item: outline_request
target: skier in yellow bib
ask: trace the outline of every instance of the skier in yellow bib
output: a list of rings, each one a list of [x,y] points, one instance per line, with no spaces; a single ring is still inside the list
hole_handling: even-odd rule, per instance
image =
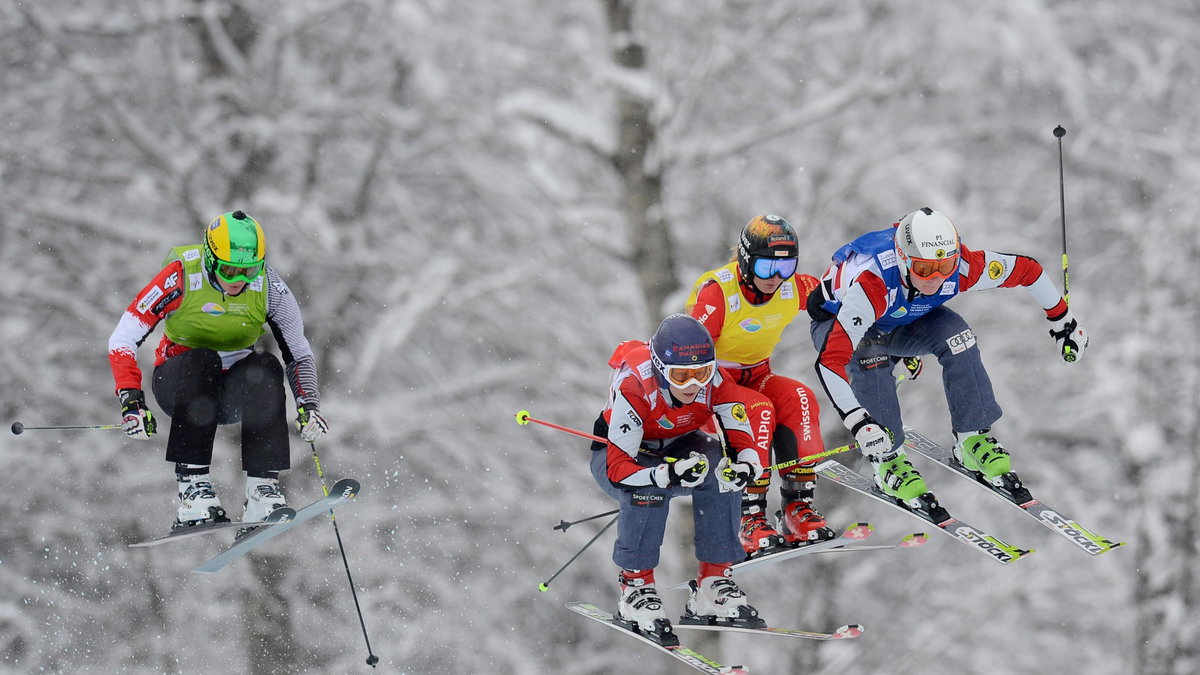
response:
[[[818,281],[810,275],[797,274],[798,240],[793,227],[778,215],[761,215],[751,220],[741,232],[733,259],[727,264],[704,273],[696,280],[686,310],[712,333],[722,376],[751,391],[745,397],[757,445],[774,450],[776,463],[824,451],[819,424],[819,406],[813,390],[797,380],[777,375],[771,371],[770,357],[785,328],[805,310],[806,298]],[[741,541],[749,556],[757,556],[785,546],[797,546],[834,537],[824,518],[814,509],[815,463],[804,463],[781,471],[782,507],[776,512],[773,525],[767,518],[767,499],[771,476],[769,470],[743,492]]]

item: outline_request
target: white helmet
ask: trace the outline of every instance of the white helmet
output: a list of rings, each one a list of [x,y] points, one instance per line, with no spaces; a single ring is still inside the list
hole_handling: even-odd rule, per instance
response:
[[[948,278],[958,269],[960,245],[958,232],[952,221],[943,214],[928,207],[924,207],[901,218],[894,235],[896,253],[901,263],[900,270],[906,285],[911,286],[910,275],[919,279]]]

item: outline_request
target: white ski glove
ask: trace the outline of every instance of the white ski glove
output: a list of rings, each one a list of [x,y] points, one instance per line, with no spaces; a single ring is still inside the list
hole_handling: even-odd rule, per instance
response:
[[[1068,308],[1065,313],[1057,319],[1051,319],[1052,329],[1048,332],[1057,342],[1061,358],[1067,363],[1073,363],[1079,358],[1087,347],[1089,342],[1087,333],[1072,315]]]
[[[852,410],[843,420],[844,425],[853,434],[861,452],[868,457],[879,457],[891,451],[894,439],[893,434],[887,429],[874,420],[865,409],[860,407]]]
[[[666,462],[658,465],[651,475],[655,486],[664,488],[674,485],[690,488],[699,486],[704,480],[708,473],[709,467],[706,456],[693,450],[688,457],[679,459],[673,458],[667,458]]]
[[[314,404],[306,403],[297,409],[298,414],[295,425],[302,439],[306,442],[313,443],[328,433],[328,426],[318,408]]]
[[[734,462],[728,457],[723,457],[717,465],[717,476],[720,492],[740,491],[760,477],[763,472],[763,468],[757,464],[742,461]]]
[[[156,433],[157,427],[156,421],[146,404],[143,389],[124,389],[118,392],[122,406],[122,428],[127,436],[141,440],[148,440]]]

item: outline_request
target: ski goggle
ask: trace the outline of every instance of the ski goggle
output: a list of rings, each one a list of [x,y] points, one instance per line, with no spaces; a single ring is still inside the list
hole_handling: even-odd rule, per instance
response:
[[[222,280],[228,283],[251,282],[258,278],[263,272],[265,265],[265,261],[261,261],[249,266],[239,266],[228,263],[218,261],[215,267],[216,275]]]
[[[665,375],[670,384],[679,388],[684,388],[694,383],[702,386],[708,384],[714,377],[716,370],[716,362],[707,362],[709,363],[693,366],[683,366],[679,365],[665,366]]]
[[[762,279],[767,280],[775,276],[785,279],[792,277],[796,271],[798,262],[796,258],[790,258],[774,259],[759,257],[755,257],[752,268],[755,277]]]
[[[958,253],[939,260],[918,258],[910,258],[910,271],[912,275],[920,279],[947,278],[951,276],[958,267],[959,259]]]

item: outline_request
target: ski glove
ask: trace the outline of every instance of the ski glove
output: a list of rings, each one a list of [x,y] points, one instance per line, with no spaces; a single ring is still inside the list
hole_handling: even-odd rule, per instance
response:
[[[142,389],[123,389],[118,392],[122,406],[122,428],[127,436],[142,440],[148,440],[157,432],[157,423],[151,412],[146,405],[144,393]]]
[[[1051,319],[1052,327],[1049,333],[1057,342],[1059,349],[1060,355],[1064,362],[1071,363],[1075,362],[1087,347],[1089,342],[1087,332],[1081,327],[1068,308],[1062,316],[1057,319]]]
[[[673,458],[667,458],[666,462],[655,467],[652,476],[652,480],[656,486],[665,488],[674,485],[690,488],[699,486],[704,480],[708,473],[709,468],[706,456],[694,450],[688,457],[679,459]]]
[[[723,457],[717,465],[717,476],[720,492],[740,491],[753,482],[763,473],[762,467],[748,462],[734,462],[728,457]]]
[[[843,422],[847,429],[853,434],[861,452],[868,457],[879,457],[891,451],[894,441],[893,433],[881,425],[872,418],[866,410],[860,407],[853,410],[844,418]]]
[[[921,357],[892,357],[904,365],[904,372],[909,380],[915,380],[923,371],[923,363]]]
[[[298,413],[295,426],[303,440],[310,443],[314,442],[328,433],[328,426],[316,405],[310,403],[306,403],[297,408]]]

